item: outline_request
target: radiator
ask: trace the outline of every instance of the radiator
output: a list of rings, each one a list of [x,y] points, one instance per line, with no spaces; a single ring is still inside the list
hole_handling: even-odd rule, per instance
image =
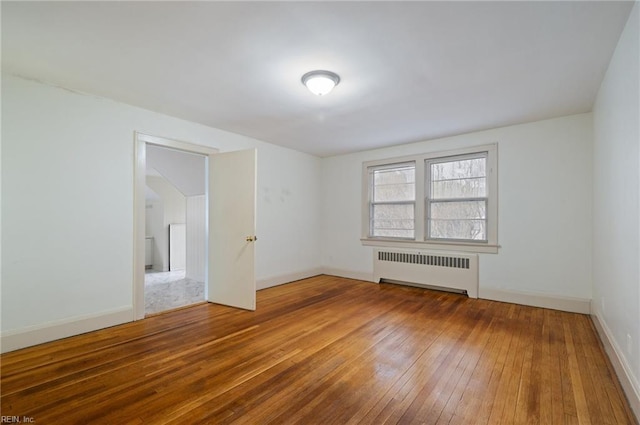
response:
[[[447,290],[455,290],[465,293],[472,298],[478,298],[478,254],[439,253],[404,250],[375,249],[374,254],[374,281],[380,282],[385,280]]]

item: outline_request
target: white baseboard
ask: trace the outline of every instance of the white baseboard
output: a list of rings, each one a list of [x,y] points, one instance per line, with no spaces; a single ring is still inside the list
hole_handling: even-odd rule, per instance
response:
[[[545,308],[585,314],[590,314],[591,299],[587,299],[557,296],[552,296],[544,294],[515,291],[509,291],[494,289],[483,289],[482,286],[479,290],[479,298],[491,300]],[[373,273],[357,272],[346,270],[330,268],[322,268],[323,274],[360,280],[378,283],[373,277]]]
[[[534,293],[519,291],[510,291],[480,287],[479,294],[479,298],[510,303],[551,309],[584,314],[590,314],[591,310],[591,300],[587,299]]]
[[[352,271],[325,267],[326,268],[322,268],[322,274],[353,279],[371,282],[377,283],[379,282],[374,281],[373,277],[373,273],[360,272],[356,272]]]
[[[21,329],[2,332],[0,336],[0,352],[4,353],[56,340],[129,322],[133,320],[133,310],[131,306],[104,312],[83,316],[79,316],[27,327]],[[263,279],[256,282],[257,289],[263,289],[318,275],[323,273],[322,269],[319,268]]]
[[[133,310],[131,306],[121,308],[96,314],[83,316],[78,316],[44,324],[31,326],[16,330],[2,332],[0,336],[0,352],[4,353],[39,344],[80,334],[128,322],[132,321],[133,317]]]
[[[131,306],[97,314],[71,318],[25,328],[19,330],[3,332],[0,336],[0,352],[7,352],[34,345],[132,321],[133,313]],[[590,300],[565,297],[552,297],[544,295],[480,288],[480,298],[580,313],[590,314]],[[373,273],[360,272],[331,268],[316,268],[303,271],[257,280],[256,289],[263,289],[323,274],[378,283],[373,280]]]
[[[281,275],[263,279],[256,280],[256,289],[258,290],[280,285],[303,279],[323,274],[323,270],[320,268],[316,268],[308,270]]]
[[[628,362],[622,353],[622,350],[616,342],[612,334],[605,321],[601,321],[597,313],[590,315],[606,352],[613,366],[630,406],[636,417],[636,421],[640,419],[640,384],[637,377],[634,376],[631,368]]]

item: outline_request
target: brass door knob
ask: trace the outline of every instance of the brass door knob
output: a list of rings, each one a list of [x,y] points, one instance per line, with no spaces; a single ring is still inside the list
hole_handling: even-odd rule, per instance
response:
[[[257,236],[247,236],[245,241],[252,242],[257,240]]]

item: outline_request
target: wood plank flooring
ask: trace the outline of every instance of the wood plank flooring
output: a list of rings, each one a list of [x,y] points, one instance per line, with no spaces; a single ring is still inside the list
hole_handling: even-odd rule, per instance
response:
[[[256,313],[206,303],[136,322],[1,355],[1,414],[32,417],[37,424],[477,424],[636,424],[588,316],[482,300],[473,300],[463,296],[386,284],[381,285],[327,276],[322,276],[259,291]]]

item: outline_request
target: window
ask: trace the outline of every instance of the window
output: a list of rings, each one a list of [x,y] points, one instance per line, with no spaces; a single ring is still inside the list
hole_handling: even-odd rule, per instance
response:
[[[363,240],[364,245],[450,248],[478,252],[497,252],[497,145],[488,145],[448,152],[425,154],[387,160],[368,162],[362,165],[365,185],[363,189]]]
[[[488,202],[486,180],[486,169],[487,155],[485,151],[481,153],[440,159],[426,160],[426,183],[427,193],[426,200],[428,239],[458,240],[465,241],[487,241],[487,206]]]
[[[374,167],[370,168],[370,186],[371,190],[370,215],[370,234],[375,237],[415,238],[415,163],[405,163],[386,166]]]

